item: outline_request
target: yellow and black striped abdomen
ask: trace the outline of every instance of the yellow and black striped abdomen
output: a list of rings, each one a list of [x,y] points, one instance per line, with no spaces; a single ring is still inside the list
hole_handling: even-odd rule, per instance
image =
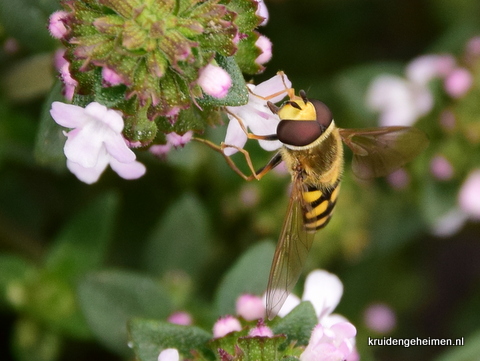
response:
[[[307,186],[307,190],[303,192],[303,198],[305,202],[304,212],[303,216],[304,226],[307,232],[314,232],[327,225],[332,215],[339,190],[339,180],[334,185],[334,186],[327,189],[320,189],[314,186]]]

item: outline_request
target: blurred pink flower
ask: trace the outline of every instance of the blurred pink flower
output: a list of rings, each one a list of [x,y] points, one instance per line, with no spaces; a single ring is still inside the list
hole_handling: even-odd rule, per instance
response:
[[[232,332],[240,331],[242,328],[241,324],[240,324],[239,320],[232,316],[227,315],[221,318],[214,324],[213,329],[213,336],[216,338],[220,338]]]
[[[364,313],[364,321],[367,327],[374,331],[382,334],[386,334],[395,328],[396,324],[396,316],[394,312],[388,305],[381,303],[377,303],[369,305]]]
[[[216,98],[224,98],[227,94],[232,85],[232,81],[230,75],[221,67],[209,64],[200,71],[199,77],[197,81],[198,85],[202,88],[205,93],[212,96]]]
[[[480,220],[480,169],[476,169],[469,174],[467,178],[464,182],[460,189],[458,197],[459,204],[461,209],[472,218],[476,220]]]
[[[190,314],[186,312],[176,312],[174,313],[168,317],[167,321],[174,324],[183,325],[191,325],[192,323],[192,318]]]
[[[261,135],[268,135],[276,133],[276,128],[280,120],[277,115],[271,112],[264,98],[277,93],[279,94],[269,100],[274,103],[281,101],[287,94],[287,88],[291,88],[291,83],[286,76],[278,74],[268,80],[257,85],[247,84],[250,90],[248,103],[242,106],[234,107],[226,107],[228,116],[230,120],[228,126],[224,144],[231,145],[243,148],[247,140],[247,136],[241,126],[240,121],[245,128],[250,128],[254,134]],[[271,151],[280,148],[283,144],[279,141],[270,141],[260,140],[259,143],[264,150]],[[229,147],[224,150],[225,155],[231,155],[237,152],[237,149]]]
[[[436,78],[442,78],[449,74],[454,69],[456,61],[452,55],[424,55],[412,60],[406,67],[406,75],[409,80],[419,84],[425,85],[430,81]]]
[[[84,108],[74,105],[54,102],[50,111],[52,117],[58,124],[72,130],[63,133],[68,137],[64,149],[67,160],[67,167],[82,181],[89,184],[96,182],[108,165],[124,179],[135,179],[143,176],[146,170],[144,165],[136,161],[136,156],[127,146],[122,134],[124,123],[120,114],[116,111],[107,109],[104,105],[94,102],[89,104]]]
[[[402,168],[400,168],[389,174],[386,178],[389,184],[395,189],[399,190],[404,189],[409,185],[410,181],[410,176],[406,170]]]
[[[452,165],[444,156],[440,155],[435,155],[432,159],[430,163],[430,171],[437,179],[442,180],[448,180],[452,178],[454,174],[454,170]]]
[[[237,315],[243,318],[248,321],[264,318],[266,310],[261,297],[254,295],[247,294],[243,294],[237,299],[236,306],[236,311]]]
[[[457,68],[451,72],[445,79],[444,84],[445,90],[451,97],[455,98],[459,98],[465,95],[471,87],[473,83],[473,77],[471,73],[467,69],[463,68]]]
[[[411,126],[422,116],[428,113],[433,108],[433,97],[431,93],[425,85],[416,83],[394,75],[380,75],[372,82],[367,91],[367,106],[374,111],[380,113],[379,123],[383,126]]]

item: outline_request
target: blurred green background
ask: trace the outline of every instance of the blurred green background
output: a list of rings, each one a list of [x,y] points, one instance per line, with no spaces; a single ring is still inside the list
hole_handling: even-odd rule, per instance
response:
[[[176,310],[186,310],[194,316],[195,324],[208,329],[219,314],[232,313],[234,296],[243,291],[260,292],[265,286],[271,258],[287,206],[289,175],[274,171],[259,182],[246,183],[229,168],[222,157],[201,144],[191,143],[160,160],[145,152],[136,152],[140,161],[147,165],[147,175],[136,181],[124,181],[109,169],[94,186],[84,185],[67,171],[59,143],[45,144],[46,135],[59,132],[47,114],[52,100],[60,99],[52,57],[59,44],[49,36],[46,26],[49,14],[59,8],[55,0],[0,0],[0,148],[0,336],[2,360],[110,360],[133,359],[125,339],[124,321],[133,315],[163,319]],[[475,88],[464,98],[454,101],[441,94],[433,83],[436,107],[416,124],[430,136],[430,148],[407,167],[411,181],[405,189],[395,190],[384,178],[363,184],[356,181],[347,167],[335,215],[328,227],[319,233],[304,272],[321,267],[338,275],[346,287],[338,310],[358,328],[357,344],[362,360],[476,360],[480,359],[480,223],[468,220],[460,230],[449,236],[438,237],[432,233],[442,216],[457,207],[458,191],[469,173],[480,165],[480,144],[467,140],[463,131],[442,132],[438,118],[445,108],[454,111],[458,121],[477,128],[480,123],[480,74],[477,68]],[[259,30],[273,41],[273,57],[264,73],[253,78],[256,84],[284,69],[296,89],[305,89],[310,97],[321,99],[331,107],[340,128],[377,126],[377,117],[365,107],[365,92],[373,77],[385,72],[401,74],[407,62],[420,55],[430,53],[449,53],[460,57],[469,38],[480,34],[480,2],[476,0],[266,0],[271,17],[267,26]],[[367,338],[388,336],[407,338],[466,338],[464,347],[427,346],[397,347],[368,346]],[[375,333],[365,325],[364,310],[373,303],[386,303],[396,314],[396,327],[386,334]],[[451,180],[437,180],[430,172],[430,160],[438,153],[445,154],[455,170]],[[271,157],[253,143],[248,147],[258,168]],[[227,130],[225,126],[209,130],[203,137],[219,143]],[[243,164],[240,156],[233,158]]]

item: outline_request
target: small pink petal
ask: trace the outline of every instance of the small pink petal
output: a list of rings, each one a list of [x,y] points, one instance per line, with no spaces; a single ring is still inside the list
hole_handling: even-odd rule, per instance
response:
[[[85,167],[68,159],[67,160],[67,166],[70,171],[80,180],[85,183],[90,184],[94,183],[98,180],[100,176],[105,170],[108,164],[108,157],[106,154],[102,157],[99,157],[96,163],[93,167]]]
[[[99,156],[105,152],[103,145],[103,139],[100,133],[94,133],[95,129],[87,123],[85,127],[81,128],[77,128],[67,133],[67,140],[64,147],[64,152],[67,158],[72,161],[79,164],[84,167],[89,168],[94,167],[96,164]]]
[[[121,133],[124,126],[124,122],[122,117],[119,112],[115,110],[109,109],[105,106],[96,102],[92,102],[85,107],[85,113],[92,117],[94,119],[103,123],[112,129],[116,133]]]
[[[65,36],[68,32],[67,28],[65,27],[64,20],[67,18],[68,14],[67,12],[61,10],[53,13],[51,15],[49,19],[49,23],[48,28],[50,33],[53,37],[57,39],[61,39],[65,37]]]
[[[256,15],[261,17],[264,20],[258,25],[260,26],[264,26],[268,23],[269,17],[269,13],[265,3],[264,0],[254,0],[256,1],[258,5],[257,6]]]
[[[128,163],[132,162],[136,159],[136,155],[132,150],[128,148],[125,141],[121,135],[112,132],[104,137],[103,141],[106,148],[109,154],[118,161],[124,163]]]
[[[437,179],[442,180],[448,180],[452,178],[454,174],[454,170],[452,165],[444,156],[440,155],[436,155],[430,162],[430,171]]]
[[[84,108],[71,104],[67,104],[57,101],[52,103],[50,113],[55,122],[60,125],[67,128],[75,128],[84,125],[87,121],[91,118],[87,116],[85,114]]]
[[[102,70],[102,77],[104,81],[108,84],[112,86],[116,86],[122,84],[123,80],[121,76],[113,70],[107,67],[103,67]]]
[[[122,163],[118,161],[114,158],[110,158],[110,164],[111,168],[121,177],[128,180],[134,179],[138,179],[144,175],[146,171],[146,167],[142,163],[135,161],[128,163]]]
[[[230,75],[221,67],[209,64],[201,70],[199,77],[197,81],[198,85],[202,88],[205,93],[212,96],[216,98],[224,98],[227,94],[232,85],[232,81]]]
[[[255,46],[259,48],[262,52],[255,60],[256,63],[261,65],[266,63],[271,60],[272,56],[272,43],[266,36],[262,35],[261,34],[255,43]]]

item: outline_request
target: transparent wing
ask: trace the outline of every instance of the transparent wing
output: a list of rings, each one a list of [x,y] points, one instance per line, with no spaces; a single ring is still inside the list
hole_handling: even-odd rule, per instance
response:
[[[351,129],[339,129],[341,137],[347,146],[353,151],[354,155],[352,163],[352,168],[355,175],[360,178],[365,179],[387,175],[412,160],[426,148],[429,142],[425,133],[417,128],[409,127],[381,127],[379,128]]]
[[[276,316],[284,303],[288,295],[292,290],[299,278],[313,241],[314,233],[307,233],[303,225],[303,212],[306,206],[302,196],[303,186],[300,180],[294,182],[290,199],[278,244],[277,245],[273,260],[267,287],[266,297],[267,317],[271,319]]]

